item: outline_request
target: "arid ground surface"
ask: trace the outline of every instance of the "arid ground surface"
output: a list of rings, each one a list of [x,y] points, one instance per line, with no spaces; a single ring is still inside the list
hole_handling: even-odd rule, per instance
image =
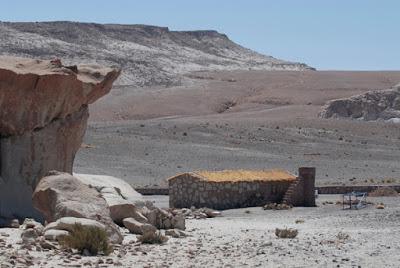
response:
[[[188,75],[190,79],[186,86],[163,88],[139,88],[117,87],[109,94],[91,107],[91,120],[85,138],[86,148],[81,149],[75,162],[75,172],[98,174],[107,174],[122,178],[136,187],[151,186],[165,187],[165,179],[178,173],[195,170],[250,169],[283,168],[295,173],[299,166],[315,166],[317,170],[317,185],[392,183],[399,182],[400,174],[400,136],[399,125],[381,122],[368,122],[317,118],[318,114],[325,102],[332,99],[347,97],[371,90],[388,88],[400,82],[400,72],[363,72],[313,71],[298,72],[284,71],[238,71],[234,72],[199,72]]]
[[[0,262],[6,267],[14,267],[10,261],[22,266],[26,260],[32,263],[34,267],[176,267],[399,267],[400,257],[398,253],[400,249],[398,226],[400,215],[399,197],[383,197],[369,198],[369,201],[385,203],[385,209],[377,210],[373,204],[361,210],[342,210],[342,206],[334,203],[342,199],[340,195],[322,195],[317,200],[317,208],[294,208],[290,210],[280,211],[263,210],[259,207],[223,211],[222,217],[200,220],[188,220],[186,225],[188,238],[170,238],[165,245],[147,245],[136,243],[136,235],[126,234],[123,244],[107,257],[85,257],[77,254],[67,253],[58,250],[42,251],[19,249],[20,234],[21,230],[5,228],[0,230],[0,244],[4,243],[4,247],[0,247]],[[295,239],[279,239],[274,235],[275,228],[296,228],[300,232]],[[155,200],[157,205],[165,206],[168,202],[168,196],[150,196],[151,200]]]

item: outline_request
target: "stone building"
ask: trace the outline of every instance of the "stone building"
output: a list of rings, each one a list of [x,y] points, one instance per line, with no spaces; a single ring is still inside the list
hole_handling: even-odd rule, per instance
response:
[[[261,171],[243,170],[203,171],[185,173],[169,178],[169,200],[170,207],[178,208],[203,207],[207,207],[215,209],[228,209],[255,206],[262,206],[270,202],[285,203],[297,206],[315,206],[314,186],[315,182],[315,168],[300,168],[298,177],[283,170],[265,170]]]

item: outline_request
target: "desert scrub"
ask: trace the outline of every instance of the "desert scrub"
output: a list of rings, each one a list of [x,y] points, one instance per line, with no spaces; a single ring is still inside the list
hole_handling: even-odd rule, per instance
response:
[[[380,187],[371,192],[367,195],[369,196],[376,197],[393,196],[398,196],[398,192],[392,188],[388,187]]]
[[[342,241],[344,241],[350,239],[350,235],[346,233],[343,232],[339,232],[336,236],[337,240]]]
[[[298,234],[298,230],[296,229],[286,228],[282,229],[276,228],[275,231],[275,235],[280,238],[295,238]]]
[[[168,241],[168,237],[164,236],[160,231],[153,232],[149,231],[150,232],[146,232],[142,235],[138,237],[138,241],[145,244],[162,244]]]
[[[109,244],[108,237],[106,231],[98,227],[90,226],[83,226],[80,224],[75,224],[72,229],[70,235],[63,237],[60,243],[65,248],[69,248],[78,250],[82,255],[86,250],[91,255],[96,255],[100,253],[105,255],[109,255],[113,250],[112,246]]]

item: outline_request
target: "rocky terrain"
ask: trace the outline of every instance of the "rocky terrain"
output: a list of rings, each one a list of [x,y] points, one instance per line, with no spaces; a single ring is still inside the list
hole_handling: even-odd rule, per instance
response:
[[[231,41],[226,35],[213,31],[171,31],[165,27],[161,27],[142,25],[126,25],[68,22],[38,22],[20,23],[0,22],[0,55],[9,55],[40,58],[47,59],[55,57],[62,58],[66,64],[76,64],[82,62],[95,63],[107,66],[116,65],[123,70],[121,75],[116,84],[134,87],[153,86],[165,86],[178,85],[189,78],[183,75],[192,71],[207,70],[232,70],[237,69],[246,70],[250,69],[263,70],[298,70],[313,69],[304,64],[288,62],[260,54],[245,48]]]
[[[329,101],[319,115],[323,118],[346,118],[366,120],[366,121],[379,120],[400,123],[400,84],[390,89],[379,91],[372,91],[361,95],[353,96],[349,98],[335,100]]]
[[[381,197],[367,198],[374,203],[385,203],[385,209],[376,209],[374,205],[369,205],[363,210],[342,210],[341,204],[335,204],[342,196],[320,196],[317,200],[317,208],[293,208],[289,210],[263,210],[259,207],[223,211],[221,217],[205,219],[186,219],[186,237],[170,237],[166,244],[159,245],[143,244],[139,242],[137,236],[121,229],[124,236],[123,244],[117,246],[109,256],[83,256],[74,252],[62,250],[57,246],[51,249],[47,248],[49,243],[42,243],[43,247],[37,242],[31,245],[31,249],[27,249],[20,236],[24,232],[23,225],[18,229],[6,228],[0,229],[0,263],[5,267],[60,267],[191,267],[362,267],[397,267],[400,262],[398,251],[400,250],[398,240],[400,239],[398,230],[399,212],[399,197]],[[281,239],[274,236],[275,228],[291,227],[299,230],[295,239]],[[155,201],[157,206],[163,207],[169,203],[167,197],[152,196],[149,200]]]

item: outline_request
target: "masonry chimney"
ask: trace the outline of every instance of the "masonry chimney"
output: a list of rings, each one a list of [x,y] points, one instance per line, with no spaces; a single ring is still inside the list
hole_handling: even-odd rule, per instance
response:
[[[303,196],[304,200],[303,202],[303,206],[307,207],[311,207],[316,206],[315,201],[315,175],[316,171],[315,167],[300,167],[299,170],[299,178],[301,178],[303,182]]]

